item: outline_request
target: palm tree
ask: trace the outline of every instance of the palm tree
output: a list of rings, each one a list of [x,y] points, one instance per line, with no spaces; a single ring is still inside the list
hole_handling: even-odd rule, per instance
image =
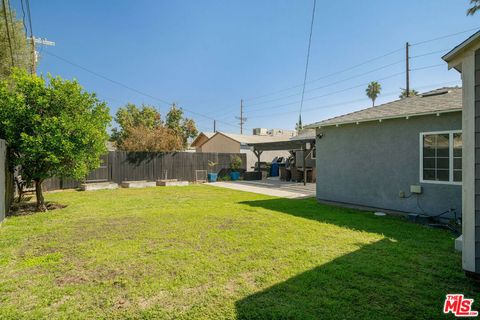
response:
[[[376,98],[377,98],[381,91],[381,86],[378,82],[374,81],[372,81],[368,86],[366,90],[366,94],[372,101],[372,107],[374,107]]]
[[[480,0],[470,0],[470,4],[472,5],[467,11],[467,15],[473,15],[478,11],[476,10],[480,10]]]
[[[410,89],[409,92],[409,93],[408,97],[417,96],[418,96],[419,92],[414,89]],[[399,96],[400,99],[406,98],[407,96],[407,94],[406,89],[402,88],[401,89],[401,94]]]

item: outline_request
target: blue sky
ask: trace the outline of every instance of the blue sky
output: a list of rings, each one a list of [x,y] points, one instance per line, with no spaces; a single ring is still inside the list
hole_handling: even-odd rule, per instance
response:
[[[32,0],[30,4],[35,36],[54,40],[57,46],[42,48],[42,58],[38,71],[43,74],[49,72],[69,79],[76,78],[87,90],[96,92],[110,107],[113,115],[119,106],[129,102],[155,105],[164,116],[168,108],[167,102],[175,102],[185,109],[187,115],[194,118],[200,130],[212,131],[212,118],[218,119],[217,128],[224,131],[239,132],[237,121],[240,99],[245,99],[246,131],[258,127],[293,129],[298,116],[299,103],[304,70],[312,5],[312,0],[230,1],[47,1]],[[395,99],[404,85],[404,47],[406,40],[413,44],[470,29],[480,27],[480,16],[465,17],[468,0],[415,0],[393,1],[376,0],[350,1],[322,1],[318,0],[303,116],[304,123],[310,123],[370,106],[364,92],[367,82],[378,80],[383,88],[378,104]],[[411,87],[419,91],[460,84],[460,74],[449,70],[440,58],[446,51],[434,52],[449,49],[475,31],[469,31],[455,36],[411,46],[411,56],[427,55],[411,59],[411,69],[434,67],[411,71]],[[64,61],[72,62],[136,90],[130,90],[101,78]],[[394,53],[347,71],[340,71],[393,51]],[[18,7],[17,1],[11,0],[13,6]],[[275,92],[262,98],[251,99]]]

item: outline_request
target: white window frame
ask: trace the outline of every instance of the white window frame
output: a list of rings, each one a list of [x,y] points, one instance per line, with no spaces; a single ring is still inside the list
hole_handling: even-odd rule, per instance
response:
[[[419,136],[420,162],[420,169],[419,173],[420,183],[438,184],[455,185],[462,185],[462,182],[453,181],[454,171],[453,165],[454,161],[453,148],[453,135],[456,133],[462,133],[462,164],[463,162],[463,135],[462,130],[449,130],[447,131],[440,131],[424,132],[420,132]],[[425,135],[435,135],[438,134],[449,134],[449,181],[424,180],[423,177],[423,139]],[[462,170],[463,172],[463,165]]]

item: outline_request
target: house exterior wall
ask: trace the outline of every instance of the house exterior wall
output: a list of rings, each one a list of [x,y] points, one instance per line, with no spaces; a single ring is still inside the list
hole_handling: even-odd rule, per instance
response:
[[[6,204],[7,200],[6,187],[6,145],[5,141],[0,139],[0,222],[4,220],[6,212]]]
[[[198,139],[196,142],[195,151],[196,152],[202,152],[202,147],[205,142],[209,139],[208,137],[202,134]]]
[[[201,147],[201,152],[218,153],[240,153],[240,143],[229,138],[221,134],[217,134],[211,138],[205,143]]]
[[[322,138],[317,138],[316,144],[317,156],[317,196],[318,200],[324,200],[397,211],[422,213],[419,205],[427,212],[431,214],[437,214],[454,207],[460,214],[462,210],[461,195],[461,186],[444,184],[420,183],[420,132],[462,130],[462,117],[460,112],[439,115],[425,116],[380,121],[375,121],[356,124],[328,127],[317,129],[317,134],[323,134]],[[417,196],[412,196],[408,198],[399,198],[399,192],[403,190],[408,197],[410,190],[410,185],[421,185],[423,189],[422,195]]]
[[[473,93],[474,99],[474,104],[469,105],[471,113],[474,113],[474,133],[473,137],[474,143],[474,150],[473,154],[474,158],[474,175],[475,180],[474,183],[475,197],[474,204],[475,208],[474,213],[474,223],[475,227],[473,239],[475,242],[474,250],[475,258],[475,272],[480,274],[480,49],[476,49],[474,56],[474,74],[473,78],[475,87],[474,88],[474,92],[467,92],[471,95]]]

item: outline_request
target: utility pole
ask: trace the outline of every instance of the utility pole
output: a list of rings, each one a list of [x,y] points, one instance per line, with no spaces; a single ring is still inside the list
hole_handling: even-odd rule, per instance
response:
[[[247,119],[247,118],[243,116],[243,99],[241,99],[240,104],[240,117],[236,117],[236,119],[240,120],[240,133],[243,134],[243,126]]]
[[[213,120],[213,131],[215,134],[216,130],[216,120]]]
[[[31,44],[32,52],[32,68],[31,73],[34,74],[36,73],[36,63],[38,62],[39,54],[35,49],[35,44],[49,46],[55,46],[55,42],[47,40],[48,39],[37,38],[32,35],[32,36],[27,39],[30,40]]]
[[[5,22],[6,30],[9,46],[9,51],[10,49],[12,67],[14,67],[14,60],[12,44],[12,39],[11,41],[9,26],[7,16],[7,9],[6,0],[2,0],[3,7],[3,11]],[[12,28],[14,27],[12,24]]]
[[[410,69],[409,68],[409,46],[410,46],[408,42],[406,42],[406,97],[409,97],[410,93],[409,74]]]

